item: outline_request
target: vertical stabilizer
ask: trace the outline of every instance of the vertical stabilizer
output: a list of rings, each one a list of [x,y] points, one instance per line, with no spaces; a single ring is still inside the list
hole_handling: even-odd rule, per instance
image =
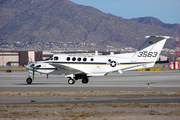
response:
[[[133,60],[134,59],[137,61],[145,61],[156,62],[157,59],[166,41],[166,40],[170,38],[169,36],[146,36],[147,40],[142,44],[137,51],[133,56]]]

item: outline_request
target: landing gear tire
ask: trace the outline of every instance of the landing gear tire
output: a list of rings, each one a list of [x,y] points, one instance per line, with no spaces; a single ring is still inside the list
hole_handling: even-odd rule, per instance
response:
[[[30,84],[32,83],[32,78],[27,78],[26,81],[29,85]]]
[[[68,81],[69,84],[74,84],[75,82],[75,80],[70,78]]]
[[[89,79],[87,78],[83,78],[82,81],[83,84],[87,84],[89,81]]]

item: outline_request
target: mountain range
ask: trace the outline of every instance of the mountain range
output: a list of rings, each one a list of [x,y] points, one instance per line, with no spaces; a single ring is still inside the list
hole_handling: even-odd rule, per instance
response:
[[[180,32],[180,24],[168,24],[164,23],[156,18],[152,17],[143,17],[139,18],[127,19],[110,14],[106,14],[95,8],[88,6],[79,5],[74,3],[69,0],[11,0],[0,0],[0,9],[1,13],[0,16],[1,20],[0,25],[0,44],[14,43],[18,41],[23,42],[27,42],[32,45],[38,42],[43,42],[41,43],[50,42],[74,42],[91,43],[95,43],[101,47],[112,46],[116,48],[125,47],[131,47],[138,48],[146,38],[143,38],[147,35],[156,35],[175,36],[176,31]],[[169,40],[165,45],[166,48],[175,48],[174,40]]]

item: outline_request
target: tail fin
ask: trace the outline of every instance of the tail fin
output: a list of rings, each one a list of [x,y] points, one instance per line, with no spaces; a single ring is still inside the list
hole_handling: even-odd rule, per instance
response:
[[[166,41],[166,40],[170,38],[169,36],[146,36],[147,39],[142,46],[140,46],[138,50],[136,50],[138,51],[134,53],[133,58],[134,59],[137,61],[148,61],[153,62],[155,63],[164,45]]]

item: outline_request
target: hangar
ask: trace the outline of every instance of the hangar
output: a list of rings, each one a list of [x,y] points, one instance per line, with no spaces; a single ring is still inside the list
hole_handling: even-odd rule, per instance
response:
[[[28,51],[1,51],[0,54],[0,66],[21,66],[26,65],[30,62],[32,62],[42,60],[42,52]]]

